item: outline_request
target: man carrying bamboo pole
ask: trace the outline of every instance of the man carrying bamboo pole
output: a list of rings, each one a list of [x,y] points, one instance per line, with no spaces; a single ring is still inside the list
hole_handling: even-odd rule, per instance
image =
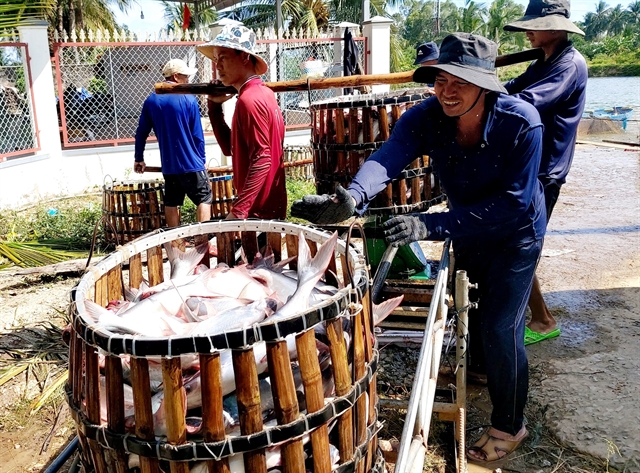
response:
[[[483,37],[466,33],[456,33],[443,39],[437,64],[418,68],[413,76],[416,82],[427,83],[435,80],[436,95],[408,109],[395,126],[389,140],[365,161],[347,191],[338,185],[335,196],[307,196],[293,204],[291,214],[318,223],[335,223],[350,217],[356,209],[363,213],[370,201],[417,156],[429,155],[435,173],[446,190],[450,206],[447,212],[399,215],[383,223],[388,244],[400,246],[419,240],[452,238],[457,268],[466,270],[471,281],[477,282],[478,308],[469,312],[469,368],[479,373],[484,370],[493,407],[490,426],[467,452],[468,458],[480,463],[489,463],[503,458],[519,447],[528,434],[523,420],[528,390],[528,363],[524,346],[525,310],[546,226],[542,186],[537,177],[542,147],[542,126],[538,112],[532,105],[506,94],[495,73],[497,45]]]
[[[587,78],[587,67],[585,59],[572,45],[568,38],[568,33],[585,34],[569,20],[570,10],[569,0],[531,0],[523,17],[503,27],[506,31],[525,32],[533,48],[542,48],[545,57],[536,61],[520,76],[508,82],[505,87],[509,93],[530,103],[538,109],[544,126],[542,158],[538,177],[543,185],[548,223],[562,186],[570,169],[574,153],[578,127],[585,103]],[[547,307],[543,297],[538,279],[535,275],[529,305],[533,316],[525,329],[525,346],[559,336],[560,332],[555,319]]]
[[[144,102],[135,137],[134,172],[144,173],[146,166],[144,159],[144,150],[148,136],[153,128],[158,141],[162,166],[162,171],[165,181],[165,217],[168,228],[180,225],[180,210],[186,194],[197,207],[197,221],[208,221],[211,217],[212,193],[205,167],[205,153],[204,138],[197,101],[192,95],[159,95],[153,92]],[[179,59],[172,59],[165,64],[162,73],[168,83],[185,84],[190,76],[196,73],[197,69],[188,67],[186,63]]]
[[[254,52],[256,41],[254,32],[243,26],[225,26],[213,41],[196,48],[215,63],[221,82],[226,86],[233,86],[239,92],[231,129],[225,122],[222,104],[234,95],[210,95],[208,101],[208,111],[214,133],[224,155],[232,157],[232,161],[237,198],[227,219],[240,218],[285,219],[287,203],[283,157],[284,121],[273,92],[265,86],[260,76],[268,70],[266,62]]]

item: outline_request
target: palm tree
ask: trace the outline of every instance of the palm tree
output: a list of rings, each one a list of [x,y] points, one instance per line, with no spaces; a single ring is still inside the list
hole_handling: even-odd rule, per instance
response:
[[[627,21],[627,12],[623,10],[622,4],[618,4],[615,8],[611,9],[608,18],[607,31],[608,35],[613,36],[617,35],[623,32],[625,28]]]
[[[627,8],[628,16],[632,24],[636,25],[640,25],[640,0],[634,0]]]
[[[610,10],[611,10],[604,0],[600,0],[596,5],[595,12],[590,12],[585,15],[584,22],[585,39],[590,40],[597,39],[606,34],[608,23],[608,18]]]
[[[25,0],[21,1],[9,0],[0,0],[0,30],[16,28],[23,21],[29,19],[45,19],[53,11],[55,11],[56,4],[54,0]]]
[[[486,28],[485,18],[486,10],[484,3],[477,3],[473,0],[465,0],[465,5],[459,8],[448,0],[443,4],[441,4],[441,16],[442,20],[441,31],[450,33],[455,32],[483,33]],[[448,4],[453,4],[453,8]]]
[[[162,1],[165,9],[164,18],[167,22],[166,31],[180,32],[182,29],[184,18],[184,4],[164,1]],[[217,11],[210,9],[202,11],[198,12],[198,16],[197,20],[199,25],[207,25],[213,23],[218,19]],[[194,29],[196,24],[196,20],[195,16],[192,16],[189,24],[189,29]]]
[[[466,0],[465,5],[462,10],[462,16],[461,31],[472,33],[482,33],[486,25],[484,18],[486,14],[485,3],[477,3],[473,0]]]
[[[524,13],[524,7],[513,0],[495,0],[491,5],[489,9],[489,15],[487,25],[487,37],[497,43],[501,54],[509,51],[520,50],[524,44],[524,35],[521,33],[515,33],[505,32],[503,27],[510,22],[522,17]]]
[[[396,29],[409,44],[414,47],[423,42],[432,39],[433,35],[435,10],[435,6],[433,1],[420,2],[413,0],[409,10],[406,16],[396,21]]]

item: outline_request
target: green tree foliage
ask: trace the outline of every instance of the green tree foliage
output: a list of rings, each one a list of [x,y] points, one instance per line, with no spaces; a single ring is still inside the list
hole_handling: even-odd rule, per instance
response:
[[[518,19],[524,15],[524,7],[513,0],[496,0],[489,6],[486,36],[490,39],[497,43],[499,47],[499,53],[503,54],[523,49],[525,45],[525,35],[522,33],[515,34],[511,32],[507,32],[503,29],[506,24]]]
[[[173,31],[174,33],[178,33],[182,31],[184,19],[184,3],[179,3],[163,1],[165,11],[164,14],[164,19],[168,22],[165,28],[167,32]],[[208,25],[214,22],[218,19],[218,13],[214,10],[211,9],[198,12],[198,23],[200,27]],[[189,6],[191,12],[191,16],[188,29],[193,30],[196,26],[196,16],[193,10],[193,6],[191,3]]]

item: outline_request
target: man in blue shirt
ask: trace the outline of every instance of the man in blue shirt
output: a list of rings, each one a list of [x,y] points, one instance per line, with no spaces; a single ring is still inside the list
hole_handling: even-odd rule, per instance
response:
[[[568,0],[530,0],[524,17],[503,27],[507,31],[524,31],[532,47],[543,48],[545,59],[536,61],[521,75],[504,85],[509,93],[534,105],[539,112],[544,126],[542,158],[538,177],[543,183],[548,221],[571,166],[579,122],[584,108],[587,79],[587,68],[585,60],[568,39],[568,33],[585,34],[570,21],[570,8]],[[553,316],[546,306],[537,277],[535,277],[529,304],[532,314],[531,320],[525,330],[525,346],[534,343],[561,335]]]
[[[469,369],[485,373],[493,408],[490,427],[467,453],[470,459],[480,462],[490,462],[500,459],[517,448],[527,435],[523,415],[528,389],[528,366],[524,344],[525,310],[536,265],[541,251],[546,222],[542,187],[537,177],[542,145],[542,126],[538,112],[532,105],[506,94],[495,73],[496,44],[482,37],[465,33],[456,33],[443,39],[437,64],[418,68],[413,76],[416,82],[435,82],[435,95],[406,111],[395,127],[389,140],[364,163],[347,190],[337,186],[336,195],[307,196],[293,204],[291,214],[320,224],[339,222],[351,216],[354,211],[364,212],[368,203],[417,156],[429,155],[434,169],[448,196],[449,208],[447,212],[396,216],[384,223],[387,242],[398,247],[419,240],[452,238],[457,268],[466,270],[470,280],[478,283],[479,306],[469,315]]]
[[[184,202],[185,194],[189,197],[197,207],[197,221],[208,221],[211,217],[212,193],[205,167],[205,156],[204,137],[198,104],[194,96],[174,94],[158,95],[154,92],[145,100],[135,137],[135,155],[134,172],[143,173],[146,167],[144,160],[144,151],[147,139],[152,129],[155,133],[159,146],[163,174],[165,181],[165,194],[164,198],[166,223],[169,228],[180,225],[180,207]],[[188,67],[186,63],[179,59],[172,59],[165,65],[162,72],[167,82],[178,83],[187,83],[189,76],[196,73],[197,69]]]

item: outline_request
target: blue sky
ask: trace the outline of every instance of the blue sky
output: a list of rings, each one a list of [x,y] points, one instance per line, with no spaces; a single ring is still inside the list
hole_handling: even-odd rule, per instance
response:
[[[154,0],[137,0],[138,5],[134,5],[127,13],[123,13],[118,9],[114,7],[110,7],[115,13],[117,23],[121,25],[127,25],[129,29],[135,32],[148,32],[150,33],[159,31],[167,23],[164,19],[164,7],[161,2]],[[144,19],[141,19],[141,10],[144,14]]]
[[[135,6],[126,15],[116,9],[114,9],[118,23],[128,25],[131,30],[135,32],[150,32],[158,31],[165,25],[164,14],[164,9],[161,3],[156,0],[137,0],[139,4]],[[581,21],[586,13],[590,11],[594,11],[597,0],[573,0],[571,3],[571,19],[574,21]],[[526,7],[529,0],[514,0]],[[632,0],[623,0],[622,4],[625,9]],[[461,6],[464,5],[464,0],[454,0],[455,3]],[[616,6],[617,2],[608,2],[610,6]],[[141,10],[144,14],[144,19],[139,18]],[[489,4],[491,0],[484,0]],[[483,0],[475,0],[481,3]]]

